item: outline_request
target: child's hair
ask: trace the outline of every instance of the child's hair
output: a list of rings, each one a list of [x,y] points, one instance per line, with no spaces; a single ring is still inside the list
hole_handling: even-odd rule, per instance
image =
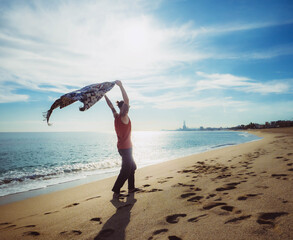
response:
[[[120,109],[124,103],[123,99],[122,101],[116,101],[116,103],[119,108]]]

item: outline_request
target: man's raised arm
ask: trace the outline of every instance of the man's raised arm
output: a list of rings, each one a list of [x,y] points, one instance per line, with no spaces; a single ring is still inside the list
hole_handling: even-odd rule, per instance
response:
[[[120,87],[123,99],[125,104],[127,104],[129,107],[129,99],[127,94],[123,86],[121,81],[120,80],[116,80],[115,83]]]
[[[106,95],[104,95],[105,98],[108,106],[109,106],[112,111],[114,117],[116,117],[117,113],[112,103]]]

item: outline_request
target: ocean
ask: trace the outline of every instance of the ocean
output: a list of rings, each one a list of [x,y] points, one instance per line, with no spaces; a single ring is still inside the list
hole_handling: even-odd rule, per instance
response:
[[[79,132],[73,132],[59,133],[0,133],[0,197],[22,192],[26,192],[38,189],[42,189],[46,192],[54,186],[61,186],[67,183],[81,184],[115,175],[119,172],[120,168],[121,158],[117,151],[116,143],[117,141],[115,133]],[[243,132],[227,131],[157,131],[153,132],[133,132],[132,137],[134,158],[137,164],[138,168],[185,156],[231,145],[258,140],[257,136]]]

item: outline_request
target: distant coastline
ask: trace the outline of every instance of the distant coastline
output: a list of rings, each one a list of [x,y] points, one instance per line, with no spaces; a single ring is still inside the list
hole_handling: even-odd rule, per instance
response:
[[[240,125],[233,127],[206,127],[192,128],[187,127],[186,123],[184,120],[182,128],[179,128],[174,130],[170,130],[162,129],[162,131],[220,131],[235,130],[239,130],[258,129],[263,129],[276,128],[293,127],[293,121],[289,120],[280,120],[276,121],[266,122],[265,124],[253,123],[252,122],[247,125]]]
[[[160,131],[224,131],[231,130],[231,128],[222,128],[224,127],[216,128],[209,127],[205,128],[189,128],[185,129],[179,128],[178,129],[170,130],[163,129]]]
[[[198,128],[191,128],[187,127],[186,123],[184,120],[182,128],[175,129],[173,130],[168,130],[164,129],[161,131],[215,131],[230,130],[230,128],[225,128],[221,127],[215,128],[217,127],[206,127],[206,128],[202,126]]]

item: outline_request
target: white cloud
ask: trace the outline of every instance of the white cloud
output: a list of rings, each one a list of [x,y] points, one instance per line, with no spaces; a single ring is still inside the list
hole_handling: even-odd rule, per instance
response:
[[[19,87],[40,91],[46,91],[64,93],[69,91],[68,87],[78,88],[91,83],[120,79],[128,83],[133,94],[141,101],[152,101],[143,95],[161,90],[171,91],[170,96],[176,89],[179,96],[185,87],[192,87],[192,79],[170,77],[171,70],[202,59],[214,58],[220,55],[211,52],[203,53],[197,40],[197,36],[207,36],[287,24],[293,22],[275,22],[195,27],[194,22],[189,22],[179,25],[174,24],[164,25],[151,15],[151,10],[160,6],[161,1],[115,1],[102,1],[64,1],[60,2],[34,1],[29,4],[23,2],[5,10],[0,18],[2,24],[0,30],[0,69],[13,75],[9,80],[0,76],[0,84],[8,81],[13,82]],[[283,83],[274,83],[273,88],[268,84],[259,83],[244,77],[239,77],[227,74],[210,74],[198,73],[203,79],[195,84],[197,91],[213,88],[232,88],[248,92],[268,93],[273,92],[282,92],[287,85]],[[274,50],[270,56],[284,54],[284,50]],[[257,58],[264,57],[264,53],[255,54],[250,57]],[[168,98],[167,92],[163,97]],[[221,55],[224,58],[230,57]]]
[[[0,91],[0,103],[5,103],[16,102],[20,102],[27,101],[29,98],[29,96],[27,95],[13,93],[11,89],[6,88],[6,89],[1,88]]]
[[[196,89],[197,91],[209,89],[218,88],[240,87],[246,86],[250,81],[250,79],[243,77],[234,76],[230,74],[217,74],[219,73],[213,74],[208,74],[201,72],[196,72],[197,75],[204,78],[204,80],[199,80],[196,85]]]
[[[263,94],[276,93],[286,93],[290,92],[290,88],[291,88],[290,84],[288,80],[277,80],[265,82],[258,82],[255,80],[250,79],[246,77],[235,76],[231,74],[208,74],[201,72],[197,72],[196,74],[204,79],[197,81],[194,91],[199,91],[215,89],[223,89],[240,91],[248,93],[259,93]]]
[[[223,34],[231,32],[242,31],[246,31],[264,28],[292,24],[293,20],[288,20],[286,21],[279,21],[281,22],[275,21],[260,22],[242,23],[236,23],[222,24],[217,26],[213,26],[203,27],[197,30],[193,31],[193,35],[195,36],[201,34]]]
[[[203,98],[199,100],[189,99],[191,100],[174,100],[167,102],[161,101],[163,102],[156,102],[154,106],[159,109],[173,109],[186,108],[190,110],[207,109],[205,108],[216,107],[221,107],[225,108],[226,107],[235,108],[236,111],[239,107],[239,109],[243,109],[246,105],[247,103],[244,101],[238,101],[230,99],[224,98]]]
[[[186,108],[193,110],[214,107],[233,108],[238,112],[244,112],[248,110],[250,103],[245,96],[248,93],[263,94],[275,94],[290,93],[292,88],[293,80],[289,79],[271,80],[272,81],[262,82],[258,81],[242,76],[237,76],[230,74],[221,74],[219,73],[209,74],[202,72],[197,72],[195,78],[184,77],[178,78],[171,76],[152,77],[135,81],[130,81],[127,86],[127,91],[131,101],[131,106],[141,106],[142,104],[146,104],[154,108],[161,109],[173,109]],[[205,91],[210,90],[215,90],[217,89],[227,91],[225,94],[218,94],[214,92],[212,98],[210,94],[206,95]],[[241,92],[243,93],[237,97],[232,97],[229,95],[231,90]],[[117,89],[116,98],[122,95]],[[196,80],[199,76],[200,80]]]
[[[291,55],[293,54],[293,49],[292,45],[281,45],[283,46],[278,46],[267,49],[265,50],[267,51],[261,51],[255,52],[248,54],[244,54],[243,57],[246,58],[263,59],[268,59],[273,58],[278,56]]]
[[[165,29],[150,15],[145,14],[150,5],[143,1],[126,1],[72,2],[65,2],[50,8],[43,2],[35,1],[33,9],[28,5],[16,5],[2,16],[3,29],[0,29],[1,51],[0,58],[5,59],[1,64],[2,68],[21,77],[23,86],[32,87],[26,82],[26,78],[38,85],[42,84],[79,86],[89,83],[111,79],[116,77],[125,78],[138,77],[158,73],[175,66],[182,61],[192,61],[198,59],[205,58],[205,54],[188,53],[172,45],[179,39],[174,33],[181,29],[185,30],[185,26],[173,29]]]
[[[0,86],[5,87],[5,82],[12,82],[19,88],[24,88],[32,90],[64,93],[69,91],[68,87],[70,86],[76,89],[90,83],[107,81],[117,79],[126,79],[130,86],[137,87],[136,91],[149,92],[176,88],[180,88],[186,80],[171,79],[166,77],[165,72],[176,66],[180,66],[184,62],[204,58],[203,54],[187,52],[179,47],[175,47],[171,45],[183,39],[188,27],[185,25],[173,28],[162,27],[152,16],[145,14],[150,6],[143,1],[131,2],[125,2],[117,1],[117,3],[105,1],[93,2],[67,2],[49,8],[45,3],[36,1],[34,8],[24,5],[14,6],[11,11],[6,11],[2,18],[5,25],[0,31],[0,59],[6,61],[1,61],[0,68],[11,76],[0,78]],[[147,101],[142,94],[138,99]],[[177,35],[176,32],[182,32],[182,36]]]
[[[172,109],[187,109],[191,111],[207,108],[214,107],[226,107],[235,108],[236,111],[239,111],[245,109],[249,101],[236,100],[231,97],[222,97],[216,96],[212,97],[208,96],[196,96],[190,87],[190,83],[186,85],[189,86],[189,89],[181,90],[183,89],[170,89],[166,93],[154,94],[150,95],[148,92],[138,91],[135,89],[128,88],[129,95],[132,106],[139,106],[142,104],[146,104],[152,108],[169,110]]]

